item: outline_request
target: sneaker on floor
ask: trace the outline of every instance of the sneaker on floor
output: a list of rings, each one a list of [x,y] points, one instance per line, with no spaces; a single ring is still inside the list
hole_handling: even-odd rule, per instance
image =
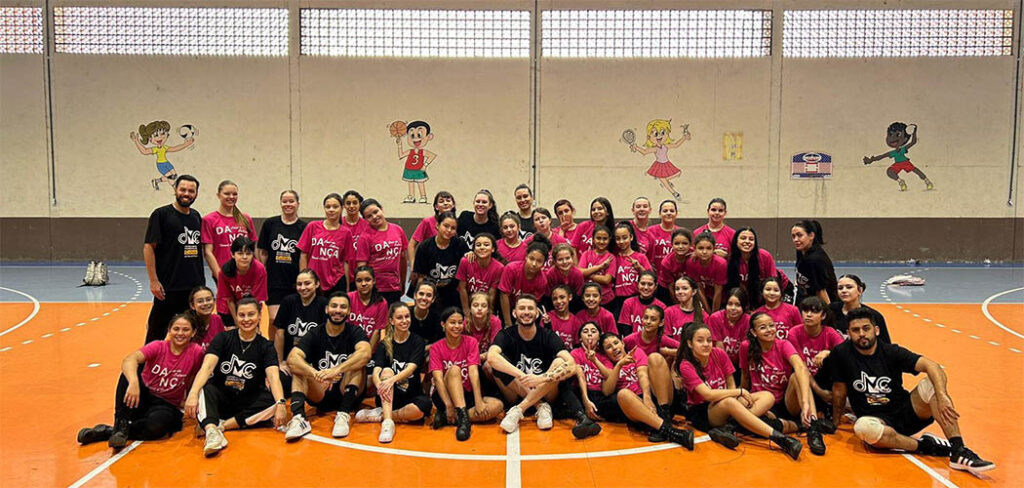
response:
[[[709,430],[708,434],[711,440],[730,449],[735,449],[739,444],[739,439],[731,430],[723,427],[716,427]]]
[[[594,436],[601,432],[601,426],[588,417],[584,415],[576,421],[576,425],[572,429],[572,434],[577,439],[582,439]]]
[[[501,428],[506,432],[510,434],[518,430],[519,424],[523,417],[523,413],[519,406],[514,406],[508,410],[500,423]]]
[[[918,447],[915,453],[931,456],[950,457],[953,451],[951,443],[947,440],[929,433],[924,433],[918,441]]]
[[[125,419],[116,419],[113,429],[108,439],[108,446],[114,449],[119,449],[124,448],[127,444],[128,438],[129,422]]]
[[[994,463],[982,459],[972,451],[966,447],[962,447],[950,455],[949,460],[949,466],[954,469],[963,471],[967,471],[973,474],[976,474],[994,469],[996,467]]]
[[[84,428],[80,430],[77,436],[77,441],[83,445],[110,440],[109,439],[113,432],[113,426],[102,424],[98,424],[91,428]]]
[[[361,409],[355,414],[354,421],[361,423],[378,423],[383,420],[382,409],[380,406],[372,409]]]
[[[336,415],[332,432],[332,436],[340,438],[345,437],[349,434],[350,428],[349,426],[350,422],[350,413],[338,411]]]
[[[204,456],[211,457],[217,454],[221,450],[227,447],[228,442],[220,428],[213,428],[207,433],[204,448]]]
[[[307,434],[311,432],[311,424],[301,415],[294,415],[285,427],[285,441],[291,441],[299,439]]]
[[[197,423],[195,427],[195,437],[198,439],[205,438],[206,434],[205,430],[201,424]],[[220,428],[223,432],[225,422],[224,420],[220,420],[218,424],[218,428]]]
[[[541,402],[537,404],[536,413],[536,421],[537,425],[540,430],[550,430],[553,426],[553,416],[551,406],[545,402]]]
[[[436,408],[431,426],[435,430],[442,428],[447,425],[447,410],[443,407]]]
[[[395,422],[390,419],[386,419],[381,422],[381,430],[378,439],[379,443],[389,443],[393,440],[395,433]]]
[[[816,429],[823,434],[834,434],[837,429],[836,425],[829,419],[820,418],[812,421],[812,427]]]
[[[818,456],[823,456],[826,452],[826,446],[824,442],[822,433],[812,426],[812,427],[807,433],[807,444],[811,453]]]

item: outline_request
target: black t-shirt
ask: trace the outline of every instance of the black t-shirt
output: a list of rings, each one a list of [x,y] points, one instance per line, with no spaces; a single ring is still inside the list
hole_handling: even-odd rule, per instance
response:
[[[413,272],[428,277],[433,280],[437,289],[437,302],[442,308],[450,306],[458,306],[460,302],[455,276],[459,264],[461,260],[470,249],[461,238],[453,238],[445,249],[439,249],[435,238],[431,238],[417,246]]]
[[[196,286],[205,284],[204,264],[200,232],[201,234],[202,219],[198,211],[190,208],[187,215],[177,211],[172,204],[155,209],[150,216],[145,237],[145,243],[155,243],[155,264],[157,277],[165,291],[188,291]]]
[[[520,238],[525,239],[531,235],[536,232],[535,226],[533,220],[533,216],[534,214],[532,210],[530,218],[524,218],[519,214],[520,222]],[[500,238],[499,236],[495,236],[496,238]],[[518,214],[518,208],[517,210],[517,216]]]
[[[421,320],[417,318],[415,308],[411,312],[411,322],[410,331],[414,334],[424,339],[428,345],[434,343],[444,337],[444,332],[441,326],[439,313],[436,312],[436,307],[430,307],[425,318]]]
[[[805,253],[797,251],[796,270],[796,285],[798,289],[798,300],[811,296],[816,296],[820,290],[825,290],[830,302],[838,301],[837,288],[837,281],[833,264],[825,251],[819,246],[814,246]]]
[[[283,354],[286,360],[292,348],[298,344],[299,340],[315,327],[321,326],[327,322],[326,308],[329,300],[322,296],[315,296],[308,306],[304,306],[300,297],[297,293],[286,296],[282,301],[273,325],[284,332]]]
[[[300,219],[291,224],[284,224],[280,215],[266,219],[261,227],[257,247],[267,252],[268,256],[266,265],[268,289],[293,289],[299,269],[299,261],[301,252],[297,247],[297,243],[308,223]]]
[[[323,370],[335,367],[346,361],[355,350],[356,346],[360,341],[370,343],[365,333],[360,327],[346,323],[341,333],[333,337],[328,334],[328,327],[326,323],[321,326],[313,328],[301,339],[296,347],[303,351],[307,363],[317,370]]]
[[[835,327],[839,332],[845,336],[848,334],[848,321],[847,317],[843,311],[843,303],[840,301],[833,301],[829,304],[835,321]],[[868,309],[871,313],[874,323],[878,326],[879,330],[878,338],[880,342],[892,343],[887,326],[883,315],[876,310],[862,303],[862,307]]]
[[[207,354],[214,354],[220,359],[209,382],[235,395],[248,397],[257,395],[265,388],[266,368],[272,366],[278,366],[277,355],[272,343],[258,333],[252,341],[246,342],[241,341],[239,329],[220,333],[213,340],[207,350]]]
[[[483,224],[478,224],[474,219],[474,212],[470,211],[462,211],[457,220],[457,227],[459,234],[462,238],[467,246],[472,246],[472,242],[476,235],[483,233],[489,233],[497,239],[501,237],[500,228],[497,222],[488,221]]]
[[[878,340],[875,353],[869,356],[860,353],[851,341],[847,340],[834,348],[826,361],[834,381],[842,382],[847,385],[847,394],[854,412],[858,416],[884,416],[896,412],[906,403],[910,401],[909,394],[903,387],[903,373],[917,374],[915,367],[920,356],[898,345],[885,343]]]
[[[422,338],[414,333],[410,333],[408,339],[401,343],[393,342],[393,355],[389,361],[386,348],[383,343],[379,343],[371,363],[367,366],[371,368],[378,366],[384,368],[390,367],[397,375],[410,364],[417,364],[417,369],[407,380],[394,386],[400,390],[415,393],[423,391],[420,377],[424,370],[425,360],[425,349],[427,342]]]
[[[503,356],[518,369],[528,374],[542,374],[549,368],[552,362],[560,351],[565,350],[565,346],[562,340],[550,329],[537,326],[536,334],[532,340],[526,341],[518,334],[518,325],[501,329],[493,343],[501,348]]]

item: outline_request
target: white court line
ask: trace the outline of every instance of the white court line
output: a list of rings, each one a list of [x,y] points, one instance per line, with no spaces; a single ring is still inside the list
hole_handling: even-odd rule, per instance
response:
[[[942,476],[938,473],[915,457],[909,454],[903,454],[903,456],[925,472],[934,479],[948,488],[959,488],[958,486],[948,479]]]
[[[520,434],[518,429],[506,436],[506,463],[505,488],[521,488],[522,484],[521,473],[520,450]]]
[[[122,458],[143,442],[141,441],[134,441],[125,448],[91,471],[71,485],[67,488],[79,488],[113,464]]]
[[[1011,334],[1021,339],[1024,339],[1024,335],[1005,326],[995,319],[988,310],[988,306],[994,299],[1007,294],[1019,291],[1024,290],[1024,287],[1007,290],[993,295],[987,298],[982,304],[981,309],[986,318],[998,327]]]
[[[40,304],[38,300],[32,296],[18,290],[4,287],[0,287],[0,290],[3,290],[21,295],[31,300],[33,304],[33,310],[29,316],[17,324],[1,332],[0,331],[0,336],[2,336],[17,329],[30,321],[36,316],[40,309]]]

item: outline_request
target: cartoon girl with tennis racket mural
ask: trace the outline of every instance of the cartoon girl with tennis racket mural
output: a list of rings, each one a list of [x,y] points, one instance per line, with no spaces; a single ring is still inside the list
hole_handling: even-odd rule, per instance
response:
[[[395,138],[398,149],[398,159],[404,160],[404,167],[402,179],[408,183],[408,195],[401,203],[416,203],[415,190],[418,186],[420,196],[419,203],[428,204],[425,186],[425,182],[429,179],[425,169],[433,162],[437,155],[423,148],[434,138],[429,123],[419,120],[411,122],[395,121],[389,125],[389,133]],[[402,141],[403,135],[407,139],[410,149],[405,151]]]
[[[130,137],[142,155],[156,155],[156,167],[160,177],[152,179],[151,184],[154,190],[158,190],[161,182],[173,187],[174,181],[177,177],[177,172],[167,157],[167,153],[177,152],[194,145],[195,127],[191,125],[184,125],[179,128],[179,134],[184,140],[180,145],[168,147],[165,143],[169,140],[170,124],[166,121],[155,121],[148,124],[139,126],[139,133],[131,132]]]
[[[886,144],[894,150],[875,156],[865,156],[862,161],[866,165],[887,158],[892,158],[894,162],[886,170],[887,176],[897,182],[901,192],[907,190],[907,183],[899,176],[901,172],[915,173],[925,184],[925,190],[934,190],[934,185],[922,171],[913,164],[907,156],[908,149],[917,143],[917,124],[905,124],[901,122],[893,122],[887,129]]]
[[[671,180],[677,178],[681,172],[668,158],[668,150],[677,148],[691,139],[687,124],[682,126],[682,136],[674,142],[670,137],[671,129],[671,120],[655,119],[648,122],[646,130],[647,138],[642,146],[637,146],[635,142],[635,134],[632,130],[628,130],[623,133],[623,141],[629,145],[632,152],[638,152],[644,155],[655,154],[655,160],[646,173],[658,180],[662,187],[668,191],[676,201],[682,201],[680,193],[676,190]]]

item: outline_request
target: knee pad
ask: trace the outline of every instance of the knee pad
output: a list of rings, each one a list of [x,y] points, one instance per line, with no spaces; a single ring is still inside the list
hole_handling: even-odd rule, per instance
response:
[[[883,436],[885,425],[878,417],[866,416],[857,419],[854,426],[854,431],[857,437],[867,444],[872,445],[876,444]]]
[[[930,403],[933,398],[935,393],[933,384],[928,377],[924,377],[919,383],[916,388],[920,396],[925,403]]]

